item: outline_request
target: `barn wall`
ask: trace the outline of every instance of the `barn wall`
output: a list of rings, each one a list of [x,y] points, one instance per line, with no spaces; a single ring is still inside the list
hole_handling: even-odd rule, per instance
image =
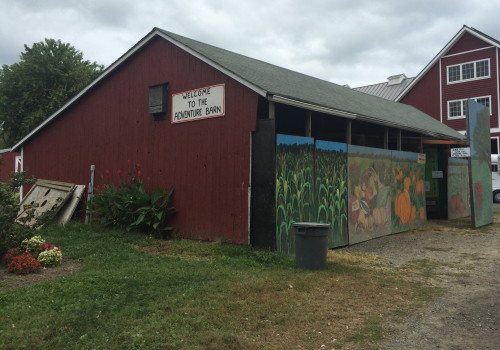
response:
[[[439,76],[439,64],[435,64],[415,85],[399,102],[413,106],[425,113],[440,121],[440,94],[439,83],[440,85]]]
[[[491,45],[473,35],[469,33],[465,33],[446,53],[445,55],[450,55],[467,51],[469,51],[491,46]]]
[[[182,236],[200,239],[223,239],[237,243],[248,243],[248,193],[250,173],[250,143],[251,133],[255,128],[258,96],[237,82],[162,39],[156,38],[114,71],[88,94],[41,131],[24,146],[24,166],[27,171],[39,178],[84,184],[89,183],[89,165],[96,164],[96,183],[100,185],[121,180],[117,172],[137,171],[135,167],[127,163],[141,164],[142,176],[146,184],[167,187],[175,185],[174,204],[178,211],[173,225]],[[171,94],[209,86],[225,83],[226,114],[221,117],[175,124],[170,124]],[[169,84],[166,120],[154,121],[148,110],[148,86],[165,82]]]
[[[3,181],[8,181],[10,178],[10,173],[15,171],[15,157],[20,155],[20,153],[18,152],[3,152],[5,153],[0,153],[0,158],[2,159],[2,163],[0,166],[0,179]]]
[[[443,84],[442,93],[442,104],[443,122],[456,130],[466,130],[466,118],[454,119],[448,119],[448,101],[486,96],[490,96],[490,101],[492,114],[490,118],[490,127],[494,128],[498,127],[498,113],[497,78],[496,48],[491,48],[442,58],[441,75]],[[490,64],[490,77],[486,78],[450,84],[447,83],[447,67],[449,66],[489,58]]]

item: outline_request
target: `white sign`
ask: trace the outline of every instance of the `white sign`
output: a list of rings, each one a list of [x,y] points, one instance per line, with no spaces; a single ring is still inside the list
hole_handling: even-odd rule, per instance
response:
[[[432,178],[443,178],[443,171],[432,171]]]
[[[178,123],[192,121],[201,119],[219,117],[225,115],[225,88],[224,84],[221,84],[173,94],[172,95],[172,123]]]
[[[425,164],[426,162],[426,154],[424,153],[418,153],[417,162],[419,164]]]
[[[468,147],[466,148],[452,148],[451,151],[451,157],[470,157],[470,148]]]

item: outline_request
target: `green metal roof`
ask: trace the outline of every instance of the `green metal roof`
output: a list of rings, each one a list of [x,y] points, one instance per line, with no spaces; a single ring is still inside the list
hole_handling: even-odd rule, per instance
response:
[[[356,91],[352,89],[261,61],[166,31],[160,29],[156,29],[166,39],[172,39],[174,44],[179,43],[199,56],[203,57],[237,77],[255,87],[266,92],[268,98],[272,98],[277,96],[307,104],[353,115],[353,118],[412,131],[435,137],[458,140],[464,140],[465,136],[413,107]]]
[[[98,84],[149,42],[158,36],[185,50],[232,77],[263,96],[272,100],[293,105],[299,105],[305,108],[322,112],[412,131],[434,137],[456,140],[465,140],[466,137],[413,107],[366,94],[358,91],[274,65],[191,39],[158,28],[154,29],[112,64],[95,80],[16,144],[11,150],[18,150],[32,137]]]

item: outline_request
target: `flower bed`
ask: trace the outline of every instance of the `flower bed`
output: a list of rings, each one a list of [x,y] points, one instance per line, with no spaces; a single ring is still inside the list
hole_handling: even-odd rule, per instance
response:
[[[23,240],[20,248],[13,248],[9,249],[2,259],[2,263],[6,266],[8,272],[16,274],[26,274],[38,271],[44,267],[49,267],[61,264],[62,260],[62,251],[50,242],[46,242],[41,236],[35,236],[31,238]]]

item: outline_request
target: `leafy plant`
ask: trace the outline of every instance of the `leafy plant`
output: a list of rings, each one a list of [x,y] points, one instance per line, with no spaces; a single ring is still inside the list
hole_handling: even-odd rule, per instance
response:
[[[42,267],[40,262],[35,259],[32,255],[28,253],[23,254],[18,256],[13,257],[10,262],[7,266],[7,270],[12,273],[19,274],[26,274],[37,271]]]
[[[7,264],[8,266],[14,257],[27,253],[25,251],[19,248],[10,248],[5,254],[2,259],[2,264],[7,266]]]
[[[51,266],[55,266],[61,264],[62,260],[62,253],[60,249],[56,247],[54,247],[54,249],[49,250],[45,250],[39,253],[37,260],[44,266],[48,267]]]
[[[26,250],[33,251],[40,247],[45,241],[41,236],[37,235],[27,239],[23,240],[21,243],[21,247]]]
[[[9,248],[20,247],[21,242],[25,239],[33,236],[34,228],[23,225],[16,221],[19,210],[18,188],[24,184],[29,184],[34,182],[35,178],[28,178],[24,172],[17,173],[12,173],[9,182],[0,181],[0,255],[3,255]],[[26,218],[31,220],[34,214],[34,208],[29,207],[26,212],[27,213]]]
[[[97,216],[98,222],[105,226],[111,227],[116,226],[123,227],[129,230],[151,233],[161,238],[165,238],[168,233],[172,228],[169,224],[169,220],[176,211],[171,204],[174,189],[174,185],[167,191],[157,187],[153,191],[148,192],[141,177],[140,164],[135,164],[137,177],[133,176],[129,171],[129,179],[121,181],[120,185],[108,184],[104,185],[102,192],[98,193],[93,197],[92,202],[93,211]]]

